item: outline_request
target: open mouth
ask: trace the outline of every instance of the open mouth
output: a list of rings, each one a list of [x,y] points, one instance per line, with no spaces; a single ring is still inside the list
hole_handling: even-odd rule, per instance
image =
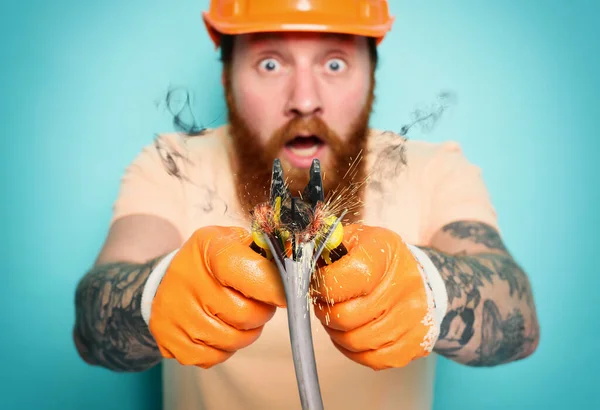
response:
[[[324,141],[317,137],[318,136],[298,136],[286,143],[285,146],[292,154],[302,157],[310,157],[315,155],[319,149],[324,145]]]

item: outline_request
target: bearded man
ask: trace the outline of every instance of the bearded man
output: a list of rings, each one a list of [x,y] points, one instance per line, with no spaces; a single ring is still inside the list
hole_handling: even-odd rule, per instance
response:
[[[468,161],[455,141],[438,144],[407,140],[395,133],[372,129],[369,124],[374,100],[378,47],[393,24],[386,0],[313,0],[291,1],[250,0],[213,0],[203,18],[210,38],[220,48],[223,65],[222,77],[228,111],[228,124],[193,135],[165,134],[143,150],[126,171],[114,208],[109,234],[93,268],[83,276],[76,293],[75,345],[85,362],[117,371],[143,371],[163,362],[164,409],[300,409],[285,310],[286,301],[280,275],[272,261],[251,249],[250,225],[255,207],[268,201],[273,161],[280,158],[291,193],[299,194],[306,185],[312,160],[320,160],[326,197],[348,211],[343,222],[347,254],[325,267],[321,282],[314,284],[310,315],[319,319],[313,327],[314,348],[324,403],[327,409],[431,409],[436,353],[468,366],[494,366],[526,358],[538,347],[539,327],[530,283],[501,240],[496,214],[479,169]]]

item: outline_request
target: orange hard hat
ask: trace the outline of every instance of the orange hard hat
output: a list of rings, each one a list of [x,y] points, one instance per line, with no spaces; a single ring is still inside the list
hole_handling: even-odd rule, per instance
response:
[[[221,34],[231,35],[264,32],[290,32],[299,31],[322,32],[357,35],[376,38],[377,45],[381,42],[386,34],[391,29],[394,19],[389,13],[387,0],[211,0],[209,10],[203,13],[203,19],[209,34],[216,47],[219,47]]]

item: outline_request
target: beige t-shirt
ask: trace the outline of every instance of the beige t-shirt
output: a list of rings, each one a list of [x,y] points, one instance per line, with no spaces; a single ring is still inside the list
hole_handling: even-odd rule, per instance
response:
[[[456,141],[438,144],[408,140],[390,132],[371,130],[366,158],[370,173],[365,198],[366,214],[364,220],[366,224],[386,227],[395,231],[410,244],[428,246],[434,233],[447,224],[459,220],[477,220],[497,227],[497,218],[479,168],[467,160]],[[186,240],[197,228],[208,225],[249,226],[248,218],[240,210],[235,198],[229,150],[230,144],[227,125],[194,137],[187,137],[176,134],[161,135],[154,143],[147,146],[127,169],[123,177],[119,196],[114,205],[113,221],[126,215],[139,214],[155,215],[170,221]],[[291,353],[286,311],[279,309],[255,343],[237,352],[229,360],[210,369],[180,366],[175,360],[164,360],[164,410],[230,410],[301,409]],[[349,360],[334,347],[319,321],[313,315],[312,326],[316,359],[324,405],[327,410],[401,410],[431,409],[435,364],[435,355],[415,361],[405,368],[376,371]],[[400,156],[406,158],[406,165],[401,165]]]

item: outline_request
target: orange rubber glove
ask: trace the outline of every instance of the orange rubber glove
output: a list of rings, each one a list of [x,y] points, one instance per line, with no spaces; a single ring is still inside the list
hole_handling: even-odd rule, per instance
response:
[[[143,291],[142,304],[151,300],[151,308],[143,314],[163,356],[176,359],[181,364],[209,368],[228,359],[237,351],[253,343],[260,335],[264,326],[273,316],[277,307],[284,307],[286,303],[282,281],[275,265],[249,248],[252,241],[250,233],[243,229],[230,227],[205,227],[196,231],[179,250],[164,259],[162,265],[155,268],[158,278],[149,278],[148,290]],[[159,282],[155,285],[152,289],[152,282]]]
[[[314,276],[312,284],[316,315],[322,323],[336,347],[345,355],[356,362],[377,370],[404,366],[418,358],[428,356],[439,336],[439,329],[447,303],[447,295],[442,279],[429,259],[422,265],[413,252],[420,253],[422,263],[425,256],[420,250],[405,244],[400,236],[388,229],[358,225],[350,225],[344,228],[344,244],[348,251],[347,255],[329,265],[321,268]],[[438,311],[436,312],[434,297],[430,282],[435,284]],[[438,275],[429,279],[427,274]]]

